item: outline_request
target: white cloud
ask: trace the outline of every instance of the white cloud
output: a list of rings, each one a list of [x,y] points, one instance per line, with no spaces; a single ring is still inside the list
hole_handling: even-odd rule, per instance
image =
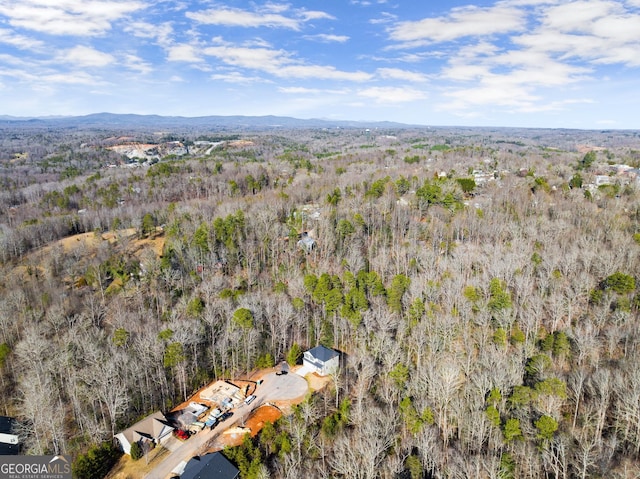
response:
[[[226,64],[236,67],[247,68],[268,73],[280,78],[315,79],[325,79],[356,81],[365,81],[371,79],[372,75],[364,72],[348,72],[339,70],[332,66],[312,65],[301,64],[292,59],[288,53],[282,50],[276,50],[268,48],[251,48],[224,44],[224,45],[208,47],[202,50],[205,55],[217,58]]]
[[[33,90],[54,90],[56,85],[88,85],[92,86],[106,84],[100,78],[83,71],[76,70],[67,72],[59,72],[49,69],[41,68],[36,64],[24,62],[13,62],[14,67],[10,69],[0,70],[0,76],[16,79],[22,84],[28,84]],[[2,57],[0,59],[4,60],[6,58]]]
[[[236,71],[225,73],[219,73],[211,75],[211,79],[236,84],[247,84],[264,83],[268,81],[260,77],[254,76],[248,76]]]
[[[545,5],[556,5],[561,3],[565,0],[503,0],[496,3],[499,5],[503,5],[512,7],[516,6],[520,6],[533,7]]]
[[[148,62],[144,60],[136,55],[130,54],[123,54],[123,62],[126,67],[130,70],[135,71],[141,74],[150,74],[153,70],[153,66]]]
[[[32,66],[32,63],[26,59],[7,54],[0,54],[0,65],[4,64],[9,65],[20,67],[29,68]]]
[[[541,101],[541,97],[532,94],[524,87],[506,82],[501,81],[501,77],[495,77],[493,82],[488,81],[481,86],[457,89],[445,93],[445,97],[453,99],[449,102],[442,103],[438,106],[439,110],[457,112],[467,112],[478,107],[487,108],[500,108],[507,107],[514,110],[520,110],[531,107]]]
[[[442,59],[447,61],[438,73],[428,76],[431,81],[438,81],[447,101],[439,105],[440,109],[464,115],[475,114],[480,110],[530,113],[539,112],[561,111],[576,103],[589,103],[591,99],[573,97],[569,86],[592,80],[598,64],[622,64],[632,67],[640,65],[640,13],[628,7],[639,0],[625,3],[608,0],[576,0],[568,2],[559,0],[503,0],[490,7],[470,7],[454,8],[448,15],[409,22],[401,22],[388,29],[389,38],[399,49],[410,49],[421,46],[442,43],[447,55]],[[405,54],[404,59],[423,62],[418,51]],[[563,91],[568,97],[562,100],[551,98]],[[400,79],[402,75],[394,73],[392,77]],[[385,70],[381,69],[377,73],[382,76]]]
[[[198,63],[202,61],[202,58],[197,54],[197,50],[193,45],[185,44],[180,44],[178,45],[174,45],[167,48],[168,55],[167,58],[168,61],[176,61],[183,62]]]
[[[422,73],[393,68],[379,68],[376,72],[381,78],[415,82],[424,82],[428,81],[428,76]]]
[[[543,52],[521,51],[510,51],[499,55],[492,61],[495,68],[499,69],[505,67],[512,70],[507,70],[503,75],[509,77],[520,83],[532,85],[553,86],[560,86],[575,82],[583,79],[591,70],[587,68],[570,64],[555,60]]]
[[[300,30],[300,21],[293,18],[289,18],[279,14],[267,13],[261,14],[238,9],[223,8],[225,9],[213,9],[196,12],[187,12],[185,16],[199,23],[204,24],[244,27],[264,27],[285,28],[295,30]]]
[[[614,39],[623,42],[638,42],[640,39],[640,15],[626,15],[624,16],[608,16],[600,19],[593,24],[593,34],[605,39]]]
[[[248,47],[271,48],[271,44],[267,41],[259,37],[255,37],[245,41],[242,46]],[[214,40],[214,42],[221,45],[234,45],[230,42],[227,42],[220,38]]]
[[[325,19],[334,20],[335,17],[325,12],[319,11],[301,11],[300,14],[301,18],[306,21],[313,20]]]
[[[138,10],[145,8],[145,4],[137,1],[99,0],[66,0],[59,2],[36,0],[3,0],[0,4],[0,14],[8,18],[9,24],[13,26],[54,35],[92,36],[101,34],[111,29],[112,23]]]
[[[371,79],[372,75],[366,72],[358,71],[353,72],[341,71],[332,66],[312,65],[291,65],[285,66],[278,69],[274,69],[269,72],[274,75],[283,78],[313,79],[322,80],[334,80],[360,82],[366,81]]]
[[[569,99],[564,103],[551,103],[545,100],[541,89],[562,88],[586,78],[590,71],[586,68],[559,61],[542,51],[526,50],[506,50],[485,42],[462,48],[457,56],[453,56],[441,72],[441,79],[450,82],[444,95],[453,100],[443,105],[443,109],[462,111],[482,106],[488,108],[507,108],[513,111],[546,111],[560,109],[573,100]]]
[[[276,69],[288,61],[285,52],[266,48],[251,48],[226,45],[205,48],[202,52],[206,55],[215,57],[230,65],[258,70],[272,70]]]
[[[41,41],[17,34],[11,30],[5,29],[0,29],[0,42],[23,50],[36,50],[41,49],[45,44]]]
[[[556,112],[566,110],[569,105],[578,104],[591,104],[595,103],[592,99],[582,98],[578,98],[576,99],[563,100],[557,101],[537,102],[528,106],[522,107],[517,111],[524,113],[551,112]]]
[[[387,12],[381,12],[381,17],[374,19],[369,20],[369,23],[373,25],[384,24],[388,24],[397,21],[398,18],[397,15],[392,14]]]
[[[105,53],[86,46],[77,46],[65,51],[58,55],[57,60],[62,62],[71,64],[78,67],[103,67],[114,63],[115,59],[111,54]]]
[[[640,14],[624,8],[623,3],[597,0],[593,1],[581,0],[557,6],[551,7],[543,11],[540,25],[534,30],[513,39],[514,43],[529,50],[540,51],[555,55],[562,59],[576,59],[597,64],[625,64],[629,66],[640,66],[640,57],[637,53],[640,49]]]
[[[400,22],[389,29],[390,38],[394,41],[401,42],[407,46],[451,41],[466,37],[511,33],[523,30],[526,24],[522,11],[516,8],[501,5],[484,8],[473,6],[454,8],[449,16],[437,18],[428,18],[418,21]]]
[[[303,37],[306,39],[315,40],[326,43],[333,43],[335,42],[340,43],[344,43],[348,41],[350,37],[345,35],[323,34],[319,34],[315,35],[307,35]]]
[[[336,89],[321,89],[317,88],[295,87],[279,87],[278,91],[288,94],[321,95],[331,94],[334,95],[343,95],[348,93],[348,91],[343,89],[342,90]]]
[[[360,90],[357,93],[358,96],[371,99],[380,104],[394,104],[412,102],[425,99],[427,98],[427,94],[423,91],[407,87],[394,87],[388,86],[386,87],[372,87]]]
[[[132,22],[125,26],[124,31],[140,38],[147,38],[156,40],[160,45],[169,46],[174,32],[172,25],[168,22],[156,24],[140,21]]]
[[[558,101],[548,99],[547,92],[542,92],[537,88],[557,88],[577,80],[565,71],[568,67],[557,63],[554,68],[550,63],[548,74],[546,69],[517,69],[508,73],[496,74],[486,71],[479,75],[477,81],[466,83],[470,86],[450,87],[446,89],[444,96],[452,100],[438,105],[440,110],[466,114],[478,108],[485,109],[505,109],[511,112],[531,113],[535,112],[558,111],[565,109],[569,105],[577,103],[589,103],[593,101],[587,98],[569,98]]]
[[[590,0],[579,0],[581,1],[568,2],[558,6],[554,6],[546,9],[543,19],[545,27],[564,32],[573,31],[587,31],[590,23],[611,13],[612,7],[612,3],[608,1]]]
[[[381,5],[388,3],[388,0],[379,0],[375,1],[361,0],[352,0],[349,2],[353,5],[357,5],[367,7],[371,6],[376,4]]]
[[[430,59],[431,58],[442,58],[448,56],[444,52],[440,52],[436,50],[432,50],[428,52],[410,53],[404,53],[394,56],[394,59],[400,62],[407,63],[421,63]]]
[[[50,83],[58,84],[79,85],[87,85],[92,86],[103,85],[106,83],[99,78],[82,71],[72,71],[74,72],[62,73],[54,73],[43,76],[38,79],[40,85],[46,85]]]
[[[220,25],[234,27],[256,28],[260,27],[281,28],[299,31],[304,23],[313,20],[336,19],[332,15],[321,11],[310,11],[303,9],[295,9],[290,11],[289,5],[269,3],[253,11],[236,8],[215,8],[185,13],[186,17],[201,24],[210,25]]]
[[[261,7],[261,11],[272,13],[282,13],[287,11],[290,9],[290,5],[282,3],[275,3],[267,2]]]

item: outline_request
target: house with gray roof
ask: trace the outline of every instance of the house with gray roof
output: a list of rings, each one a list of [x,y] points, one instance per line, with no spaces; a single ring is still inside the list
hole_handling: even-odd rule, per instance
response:
[[[131,446],[134,442],[142,443],[146,441],[152,442],[156,445],[163,443],[169,439],[174,429],[169,423],[163,413],[159,411],[142,420],[125,430],[115,436],[122,450],[126,454],[130,454]]]
[[[300,237],[299,241],[297,243],[298,247],[302,249],[307,253],[312,251],[316,247],[316,243],[314,239],[306,232],[304,232]]]
[[[187,463],[184,470],[180,476],[180,479],[237,479],[240,477],[238,469],[220,452],[209,454],[202,456],[195,456]]]
[[[320,345],[305,352],[303,356],[303,369],[308,371],[317,373],[318,375],[325,376],[334,373],[339,367],[339,352],[321,345]]]

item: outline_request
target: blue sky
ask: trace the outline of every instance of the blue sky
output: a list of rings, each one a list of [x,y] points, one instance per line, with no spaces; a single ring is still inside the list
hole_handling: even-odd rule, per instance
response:
[[[287,1],[71,0],[0,0],[0,115],[28,116],[75,115],[102,112],[195,116],[214,115],[270,115],[349,120],[385,120],[424,125],[476,125],[587,128],[640,128],[640,0],[506,0],[469,3],[458,1],[328,0]]]

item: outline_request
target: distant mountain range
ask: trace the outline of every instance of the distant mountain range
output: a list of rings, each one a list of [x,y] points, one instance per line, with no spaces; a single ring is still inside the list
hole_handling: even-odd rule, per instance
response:
[[[273,116],[213,116],[191,117],[128,114],[97,113],[83,116],[14,117],[0,115],[0,126],[61,127],[122,127],[126,128],[173,127],[188,127],[230,129],[285,129],[308,128],[407,128],[420,126],[393,122],[378,122],[313,119],[300,119],[291,117]]]

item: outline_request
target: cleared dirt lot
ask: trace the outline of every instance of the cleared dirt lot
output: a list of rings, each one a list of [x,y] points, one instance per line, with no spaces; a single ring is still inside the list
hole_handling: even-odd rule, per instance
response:
[[[248,392],[257,396],[251,404],[240,403],[240,405],[232,409],[233,416],[217,426],[212,430],[208,429],[199,432],[186,441],[165,457],[145,477],[149,479],[165,479],[183,461],[187,461],[192,457],[210,451],[222,449],[228,440],[232,445],[240,443],[245,434],[250,431],[253,436],[263,427],[265,420],[276,415],[271,409],[278,411],[279,405],[286,406],[301,402],[309,392],[309,385],[305,379],[295,374],[278,375],[271,369],[258,376],[262,381],[260,385],[256,384],[258,379],[252,378],[248,381],[231,381],[235,385],[243,387],[249,386]],[[201,391],[210,391],[210,385],[200,390],[185,403],[193,401],[199,402],[203,400]],[[235,427],[241,427],[234,434],[224,434],[224,431]],[[218,447],[211,447],[217,441],[221,441]],[[264,409],[265,405],[274,405]],[[261,409],[268,411],[263,413]]]
[[[232,380],[231,382],[243,391],[248,389],[248,393],[256,395],[256,399],[249,405],[242,403],[231,411],[234,415],[213,430],[205,429],[183,442],[173,438],[168,446],[170,450],[160,447],[150,453],[148,466],[144,458],[134,463],[128,456],[124,456],[119,463],[106,478],[111,479],[165,479],[169,477],[172,470],[183,461],[188,461],[192,456],[220,450],[227,446],[240,445],[246,433],[256,436],[267,421],[274,422],[283,415],[290,413],[293,405],[301,403],[309,393],[323,388],[331,381],[331,377],[321,377],[310,373],[304,378],[296,374],[297,366],[285,375],[278,375],[279,368],[273,368],[257,371],[250,375],[248,380]],[[186,407],[189,402],[209,403],[200,394],[210,390],[212,385],[207,385],[174,410]],[[257,385],[258,380],[262,380],[261,384]]]
[[[136,228],[131,228],[97,234],[93,232],[79,234],[61,239],[27,254],[27,262],[30,266],[31,272],[44,275],[48,274],[48,261],[49,257],[62,254],[75,256],[80,264],[84,265],[88,264],[90,259],[94,257],[99,249],[107,244],[122,254],[134,256],[141,259],[145,251],[152,250],[157,257],[161,257],[165,241],[162,230],[158,229],[156,233],[147,238],[138,238]],[[23,282],[30,279],[29,268],[23,265],[13,269],[12,274]],[[65,278],[66,284],[71,284],[73,278]]]

